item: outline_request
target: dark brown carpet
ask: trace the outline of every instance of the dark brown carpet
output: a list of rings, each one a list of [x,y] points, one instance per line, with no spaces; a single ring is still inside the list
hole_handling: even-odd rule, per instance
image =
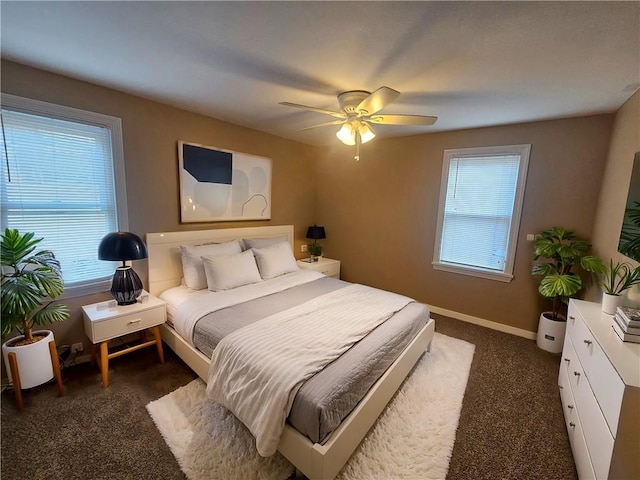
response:
[[[145,409],[146,404],[191,381],[196,376],[166,347],[164,365],[158,364],[156,354],[150,348],[111,360],[110,388],[102,389],[99,372],[86,363],[65,370],[65,396],[58,399],[54,383],[24,392],[25,410],[19,415],[11,391],[3,391],[1,409],[1,475],[3,480],[22,479],[185,479],[178,465]],[[577,479],[564,424],[556,383],[560,357],[537,349],[534,342],[455,320],[434,315],[438,332],[476,344],[476,348],[447,479]]]

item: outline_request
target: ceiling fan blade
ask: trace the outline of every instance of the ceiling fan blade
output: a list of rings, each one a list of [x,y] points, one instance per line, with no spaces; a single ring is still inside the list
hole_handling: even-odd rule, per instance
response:
[[[385,86],[378,89],[369,95],[357,105],[356,111],[360,112],[363,111],[365,115],[370,115],[375,113],[382,109],[383,107],[392,102],[400,95],[400,92]]]
[[[345,119],[346,115],[341,112],[337,112],[315,107],[298,104],[287,102],[280,102],[280,104],[285,106],[297,108],[324,114],[330,115],[338,118]]]
[[[379,124],[396,125],[420,125],[418,126],[432,125],[437,121],[437,117],[432,116],[410,115],[387,114],[383,115],[376,115],[368,117],[367,120],[373,123]]]
[[[329,122],[328,122],[311,126],[296,130],[299,131],[303,131],[319,127],[334,125],[338,125],[344,123],[344,120],[337,120]]]

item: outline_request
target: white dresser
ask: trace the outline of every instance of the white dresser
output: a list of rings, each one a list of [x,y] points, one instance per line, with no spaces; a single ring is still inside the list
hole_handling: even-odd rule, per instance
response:
[[[570,299],[566,332],[558,381],[565,420],[577,470],[580,479],[640,479],[640,344],[622,342],[611,327],[612,316],[601,313],[601,304]]]

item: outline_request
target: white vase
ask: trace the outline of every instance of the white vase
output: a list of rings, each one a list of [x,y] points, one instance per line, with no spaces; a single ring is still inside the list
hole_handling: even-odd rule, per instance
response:
[[[620,306],[622,300],[622,296],[618,295],[614,295],[603,292],[602,303],[602,310],[604,313],[612,315],[615,314],[617,307]]]
[[[43,330],[41,331],[34,331],[33,335],[41,334],[46,335],[44,339],[31,344],[19,346],[11,346],[18,340],[25,337],[15,337],[9,340],[2,345],[2,353],[9,380],[12,381],[12,377],[10,365],[8,359],[8,354],[12,352],[16,354],[21,387],[23,389],[31,388],[42,384],[52,379],[54,375],[49,346],[49,342],[55,339],[52,331]]]
[[[546,351],[553,353],[562,353],[566,328],[566,320],[563,318],[554,321],[551,317],[553,312],[543,312],[540,316],[536,342],[538,347]]]

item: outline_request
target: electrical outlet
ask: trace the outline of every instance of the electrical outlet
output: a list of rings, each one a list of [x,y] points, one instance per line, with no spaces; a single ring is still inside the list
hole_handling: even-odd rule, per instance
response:
[[[301,247],[301,252],[307,252],[307,249],[308,245],[306,244],[302,244]]]
[[[71,349],[71,353],[82,353],[83,351],[83,343],[79,342],[80,343],[76,343],[72,344]]]

